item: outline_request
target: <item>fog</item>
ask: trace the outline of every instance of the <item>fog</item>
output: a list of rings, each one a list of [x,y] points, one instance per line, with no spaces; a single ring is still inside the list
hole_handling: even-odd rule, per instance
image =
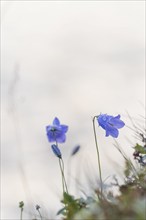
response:
[[[29,212],[36,213],[34,206],[38,203],[45,214],[47,211],[49,219],[56,218],[55,213],[62,207],[60,203],[62,190],[58,160],[53,154],[46,136],[45,127],[53,121],[56,116],[60,119],[61,123],[69,126],[66,143],[60,145],[64,160],[66,173],[70,182],[70,194],[82,195],[79,189],[83,188],[86,192],[90,191],[87,175],[89,173],[93,185],[99,176],[92,124],[92,117],[104,112],[113,115],[121,114],[122,119],[127,126],[120,130],[120,134],[117,140],[126,153],[132,158],[133,144],[137,141],[133,131],[127,127],[132,127],[128,114],[132,117],[135,122],[143,126],[144,108],[144,93],[145,85],[144,81],[145,55],[145,40],[144,1],[67,1],[1,1],[1,91],[1,165],[1,203],[2,209],[1,220],[19,219],[20,211],[17,203],[23,200],[25,204],[25,218],[30,219]],[[111,137],[105,137],[104,131],[97,127],[97,133],[100,150],[103,177],[118,175],[122,175],[123,159],[113,145],[114,141]],[[81,144],[81,149],[78,155],[70,160],[70,153],[76,144]]]

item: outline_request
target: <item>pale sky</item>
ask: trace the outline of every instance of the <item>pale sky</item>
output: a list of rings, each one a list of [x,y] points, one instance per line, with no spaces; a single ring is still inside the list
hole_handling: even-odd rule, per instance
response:
[[[2,138],[1,142],[2,162],[2,219],[19,219],[18,203],[22,200],[31,207],[33,213],[32,205],[38,204],[54,216],[61,205],[59,201],[62,192],[60,175],[57,158],[52,154],[45,132],[45,126],[51,123],[56,115],[63,124],[69,125],[69,130],[67,134],[67,142],[60,147],[63,154],[67,173],[69,153],[76,144],[81,144],[81,152],[71,161],[74,172],[79,165],[81,181],[88,188],[84,174],[90,169],[93,178],[98,177],[97,161],[92,128],[92,117],[101,113],[106,113],[114,115],[120,114],[126,125],[131,126],[127,112],[139,123],[143,126],[144,108],[144,95],[145,85],[144,80],[145,56],[145,38],[144,1],[53,1],[2,1],[1,38],[1,61],[2,121]],[[105,139],[104,132],[101,128],[97,128],[98,137],[101,153],[101,159],[104,177],[120,173],[123,162],[122,158],[113,146],[114,141],[111,137]],[[134,133],[126,127],[121,129],[118,141],[130,158],[132,154],[132,143],[135,143]],[[73,194],[75,182],[73,176],[70,189]],[[29,213],[25,213],[26,219]],[[126,140],[131,140],[131,144]]]

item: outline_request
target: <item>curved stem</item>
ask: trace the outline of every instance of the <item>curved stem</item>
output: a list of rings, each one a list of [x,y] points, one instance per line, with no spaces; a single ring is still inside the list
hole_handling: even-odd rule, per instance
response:
[[[93,119],[93,127],[95,142],[96,148],[98,160],[99,174],[100,178],[101,190],[101,199],[102,197],[103,192],[102,185],[102,178],[101,169],[100,158],[99,149],[97,141],[96,131],[95,124],[95,120],[97,117],[98,116],[94,116]]]

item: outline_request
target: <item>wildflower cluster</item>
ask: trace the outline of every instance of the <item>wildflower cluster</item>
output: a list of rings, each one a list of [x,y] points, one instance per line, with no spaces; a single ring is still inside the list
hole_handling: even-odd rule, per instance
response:
[[[115,176],[115,183],[111,183],[110,187],[114,186],[118,187],[120,193],[116,196],[113,195],[112,191],[106,191],[107,186],[103,180],[102,176],[102,172],[98,142],[97,125],[102,128],[105,132],[105,137],[109,137],[118,138],[119,134],[119,129],[123,128],[125,124],[121,119],[120,115],[113,116],[108,114],[101,114],[93,117],[93,127],[97,156],[98,166],[100,185],[95,188],[92,196],[88,196],[86,192],[84,197],[76,198],[68,192],[68,185],[65,177],[63,156],[59,147],[58,144],[62,144],[66,142],[66,136],[68,129],[68,125],[61,124],[59,119],[55,117],[51,125],[46,126],[46,132],[49,143],[51,143],[51,149],[56,157],[58,158],[61,174],[62,179],[63,197],[61,201],[63,206],[57,213],[57,215],[61,215],[63,220],[75,220],[82,219],[87,220],[91,219],[93,220],[102,219],[106,220],[113,219],[119,219],[119,215],[121,220],[129,219],[134,220],[145,220],[146,218],[145,210],[146,188],[146,139],[144,134],[140,134],[141,138],[142,144],[137,143],[134,147],[134,152],[133,154],[134,158],[138,163],[140,169],[136,169],[131,160],[125,154],[122,149],[118,146],[116,146],[119,151],[123,156],[125,160],[124,178],[123,184],[120,185]],[[72,150],[70,155],[73,156],[77,154],[81,148],[80,145],[76,145]],[[36,204],[36,211],[38,212],[38,216],[41,220],[45,219],[40,211],[40,206]],[[22,215],[24,204],[23,202],[20,202],[19,206],[21,209],[21,215],[20,219],[22,220]]]

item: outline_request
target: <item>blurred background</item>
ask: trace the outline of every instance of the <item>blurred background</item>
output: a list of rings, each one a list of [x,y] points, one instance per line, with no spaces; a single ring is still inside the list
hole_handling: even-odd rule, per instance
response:
[[[92,117],[101,113],[107,113],[113,115],[120,114],[127,126],[120,130],[118,142],[129,157],[132,157],[133,145],[137,140],[133,131],[128,127],[133,127],[128,114],[142,127],[144,123],[144,66],[145,61],[144,52],[145,29],[144,16],[144,1],[34,1],[1,1],[1,90],[2,94],[1,99],[1,182],[1,220],[19,219],[20,211],[17,204],[23,200],[25,204],[24,219],[30,219],[30,214],[35,217],[35,205],[39,204],[45,215],[51,219],[60,218],[55,216],[58,209],[62,207],[60,201],[62,193],[61,177],[57,159],[52,152],[46,136],[45,126],[51,123],[56,115],[62,123],[69,126],[66,143],[60,145],[64,160],[67,179],[70,183],[69,192],[78,196],[82,195],[80,189],[89,192],[98,182],[99,177],[92,125]],[[111,137],[106,138],[103,130],[97,127],[98,142],[100,149],[103,178],[114,175],[122,176],[123,159],[114,146],[114,141]],[[81,145],[81,151],[70,159],[70,154],[73,148],[77,144]]]

